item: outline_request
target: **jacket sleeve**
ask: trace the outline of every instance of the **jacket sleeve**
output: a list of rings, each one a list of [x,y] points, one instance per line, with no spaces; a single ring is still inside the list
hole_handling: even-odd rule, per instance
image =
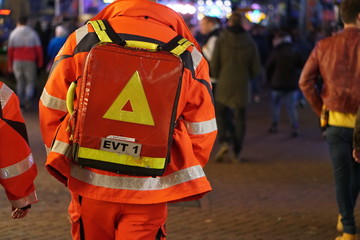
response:
[[[19,101],[16,95],[12,93],[5,106],[2,106],[2,117],[0,120],[0,140],[1,144],[0,153],[0,183],[4,188],[8,199],[14,208],[21,208],[38,201],[36,194],[34,183],[34,180],[37,175],[37,170],[27,139],[25,123],[20,110]],[[7,87],[4,84],[0,91]]]
[[[269,84],[271,83],[271,80],[274,72],[275,66],[275,62],[276,54],[274,49],[270,54],[265,64],[265,69],[266,83]]]
[[[221,66],[221,49],[222,35],[220,34],[215,44],[215,45],[211,61],[210,62],[211,67],[210,67],[212,75],[217,79],[219,79],[220,72]]]
[[[74,48],[75,40],[72,34],[67,40],[55,59],[48,79],[41,96],[39,103],[39,110],[40,128],[45,145],[48,150],[51,146],[52,142],[57,128],[63,120],[67,113],[66,100],[66,96],[68,88],[72,82],[76,80],[77,76],[76,68],[74,58]]]
[[[319,89],[317,87],[316,82],[319,76],[320,76],[319,65],[319,61],[317,52],[319,48],[318,44],[313,50],[310,55],[307,61],[306,62],[301,74],[299,82],[299,86],[302,92],[310,105],[317,115],[320,116],[323,103],[322,99],[321,98]]]
[[[70,139],[67,130],[69,119],[66,103],[66,97],[68,89],[71,83],[81,77],[82,73],[84,58],[87,52],[79,49],[75,54],[77,44],[80,40],[77,37],[76,32],[75,32],[69,36],[64,45],[55,58],[48,79],[41,96],[39,104],[39,112],[40,128],[47,152],[47,159],[45,164],[46,168],[51,175],[61,182],[66,185],[70,170],[69,159],[70,161],[71,148]]]
[[[181,115],[186,126],[190,139],[191,139],[193,152],[196,158],[203,167],[207,163],[216,138],[217,132],[214,104],[209,74],[209,68],[207,62],[203,56],[199,64],[196,68],[192,77],[191,83],[189,84],[186,98],[187,100]],[[184,77],[187,77],[187,74],[191,74],[189,70],[184,72]]]
[[[251,79],[253,79],[259,75],[261,71],[261,65],[259,51],[257,46],[254,41],[253,43],[252,41],[252,48],[253,52],[252,54],[251,69],[250,74],[251,72]]]

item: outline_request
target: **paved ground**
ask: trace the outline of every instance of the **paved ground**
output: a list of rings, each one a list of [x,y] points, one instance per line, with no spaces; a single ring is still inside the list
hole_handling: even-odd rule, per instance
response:
[[[246,160],[240,164],[215,163],[212,158],[205,170],[215,190],[206,196],[203,200],[170,206],[168,224],[168,240],[329,240],[333,240],[337,235],[335,228],[337,214],[332,175],[326,145],[320,134],[316,117],[309,108],[299,109],[301,128],[300,136],[295,139],[290,137],[290,132],[285,115],[280,126],[280,132],[274,136],[267,133],[269,122],[269,112],[266,93],[261,102],[250,104],[248,112],[248,129],[243,156]],[[47,174],[44,168],[45,153],[39,133],[37,113],[25,113],[33,153],[39,170],[39,174],[36,180],[38,195],[41,201],[32,208],[29,216],[24,219],[14,221],[10,219],[10,206],[3,194],[0,194],[0,240],[24,240],[28,239],[47,240],[70,240],[69,227],[66,210],[69,200],[69,196],[66,189]]]

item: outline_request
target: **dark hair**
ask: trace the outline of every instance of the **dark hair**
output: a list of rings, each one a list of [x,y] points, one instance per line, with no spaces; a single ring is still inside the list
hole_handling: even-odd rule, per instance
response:
[[[27,16],[20,16],[18,20],[18,24],[19,23],[22,25],[26,25],[28,20]]]
[[[234,26],[240,26],[242,23],[242,15],[236,12],[233,12],[229,18],[228,20],[230,24],[232,24]]]
[[[203,20],[210,23],[215,24],[220,24],[220,19],[215,17],[208,16],[204,16]]]
[[[360,12],[360,1],[358,0],[342,0],[342,1],[340,5],[340,14],[343,22],[346,23],[356,23],[356,19]]]

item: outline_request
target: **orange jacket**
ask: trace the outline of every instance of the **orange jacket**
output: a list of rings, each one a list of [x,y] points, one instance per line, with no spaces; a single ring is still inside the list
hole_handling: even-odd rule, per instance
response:
[[[42,134],[46,147],[50,150],[47,159],[47,167],[51,174],[68,186],[72,192],[94,199],[108,201],[125,203],[144,204],[196,199],[210,191],[211,187],[202,169],[207,162],[216,137],[217,129],[207,63],[197,47],[191,46],[184,55],[183,59],[185,67],[177,112],[178,123],[174,131],[171,152],[171,162],[163,176],[154,178],[150,177],[136,177],[123,175],[87,168],[81,168],[71,162],[71,143],[69,139],[69,134],[66,130],[69,118],[66,109],[66,93],[71,82],[82,76],[85,59],[92,45],[99,41],[91,26],[85,25],[71,34],[55,59],[54,65],[40,100],[40,122]],[[175,12],[165,6],[146,0],[118,0],[111,4],[102,11],[92,20],[107,19],[114,30],[126,40],[141,40],[161,44],[167,42],[179,34],[197,44],[182,18]]]
[[[1,144],[0,151],[0,183],[5,189],[7,196],[13,207],[17,208],[21,208],[33,203],[37,202],[37,198],[33,182],[37,174],[37,169],[33,159],[31,151],[29,147],[25,124],[23,117],[20,110],[18,98],[12,90],[2,82],[0,82],[0,91],[1,109],[2,114],[0,120],[0,140]]]

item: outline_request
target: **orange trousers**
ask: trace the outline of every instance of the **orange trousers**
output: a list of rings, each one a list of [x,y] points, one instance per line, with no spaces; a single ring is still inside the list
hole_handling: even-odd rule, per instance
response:
[[[160,240],[165,240],[166,238],[165,224],[167,216],[167,203],[139,205],[141,204],[127,204],[102,201],[87,198],[73,194],[69,208],[69,213],[72,224],[72,236],[73,240]]]

